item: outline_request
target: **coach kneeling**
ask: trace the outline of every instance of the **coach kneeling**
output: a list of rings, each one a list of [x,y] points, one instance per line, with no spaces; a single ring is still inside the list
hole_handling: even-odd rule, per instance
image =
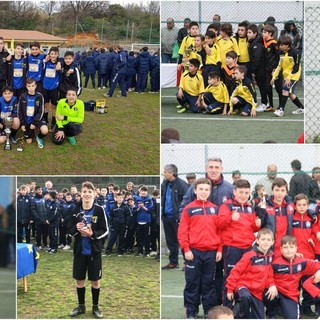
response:
[[[56,115],[56,124],[53,130],[53,134],[52,139],[55,144],[61,145],[67,137],[71,145],[75,145],[76,141],[75,136],[82,132],[82,123],[84,120],[84,104],[82,100],[77,99],[76,89],[67,89],[66,99],[60,99],[57,106]]]

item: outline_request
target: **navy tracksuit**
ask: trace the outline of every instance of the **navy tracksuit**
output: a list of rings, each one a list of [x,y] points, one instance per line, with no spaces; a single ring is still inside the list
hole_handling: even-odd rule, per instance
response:
[[[17,237],[18,243],[22,243],[23,231],[24,229],[25,233],[26,243],[30,243],[30,228],[31,212],[30,208],[31,198],[28,194],[26,196],[18,195],[17,200],[17,225],[18,233]]]
[[[108,78],[108,63],[110,58],[111,60],[111,55],[104,52],[105,53],[101,53],[97,58],[95,62],[96,64],[96,68],[98,72],[98,87],[106,86]]]
[[[150,73],[151,91],[152,92],[158,92],[160,89],[160,56],[158,55],[154,55],[152,58],[151,68]]]
[[[95,88],[95,72],[96,74],[95,58],[91,55],[89,55],[83,60],[82,65],[82,70],[84,73],[85,77],[85,81],[84,88],[86,88],[88,83],[89,77],[91,77],[91,80],[93,88]]]
[[[129,56],[127,61],[126,78],[126,90],[128,91],[129,88],[131,88],[135,87],[136,83],[136,72],[137,59],[133,56]]]
[[[142,51],[139,55],[137,59],[137,78],[136,89],[135,91],[140,93],[145,91],[147,84],[148,74],[150,70],[151,66],[151,56],[148,51]]]
[[[117,55],[117,57],[114,63],[113,74],[114,72],[114,77],[113,77],[110,89],[108,93],[108,94],[111,98],[117,85],[119,83],[120,88],[122,96],[126,97],[126,91],[125,76],[126,72],[127,56],[126,52],[122,50],[120,50]]]
[[[48,210],[47,219],[49,223],[49,230],[50,248],[56,250],[58,245],[58,238],[59,218],[59,204],[57,200],[50,201],[50,199],[47,204]]]

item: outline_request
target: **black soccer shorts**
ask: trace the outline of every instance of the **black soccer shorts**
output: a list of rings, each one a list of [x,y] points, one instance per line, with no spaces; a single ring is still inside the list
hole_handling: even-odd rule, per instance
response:
[[[102,262],[101,255],[94,256],[90,255],[76,254],[74,255],[73,266],[73,278],[77,280],[85,280],[87,271],[88,271],[88,280],[92,281],[96,281],[102,278]]]

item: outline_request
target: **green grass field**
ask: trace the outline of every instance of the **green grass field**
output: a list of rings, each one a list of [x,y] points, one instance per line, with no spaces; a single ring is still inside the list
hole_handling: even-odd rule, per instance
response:
[[[115,255],[110,257],[102,256],[103,271],[99,304],[105,318],[112,319],[140,319],[145,318],[154,319],[160,317],[160,280],[159,263],[153,258],[126,256],[119,257]],[[68,314],[77,306],[77,299],[75,282],[72,278],[72,266],[73,256],[72,251],[59,250],[57,254],[50,254],[42,250],[40,256],[37,272],[28,276],[28,292],[24,292],[22,279],[18,280],[17,287],[17,312],[18,318],[48,319],[61,318],[69,318]],[[87,319],[93,318],[91,310],[92,305],[90,283],[86,281],[86,313],[76,318]]]
[[[228,116],[218,115],[213,115],[188,113],[178,114],[176,108],[178,104],[175,96],[177,88],[167,88],[161,90],[161,129],[173,127],[177,129],[180,133],[180,139],[185,143],[263,143],[264,141],[271,140],[277,143],[295,143],[304,129],[304,115],[294,115],[290,113],[298,108],[288,99],[284,117],[278,118],[271,112],[257,113],[256,118],[246,117],[242,117],[239,115]],[[303,89],[298,87],[296,93],[303,104]],[[274,98],[275,106],[278,106],[277,94],[274,94]]]
[[[0,301],[1,319],[16,319],[16,284],[15,286],[16,280],[16,272],[15,268],[0,268]]]
[[[129,93],[127,99],[118,98],[119,93],[117,87],[112,98],[107,98],[108,114],[99,114],[92,112],[86,112],[83,127],[83,131],[77,138],[77,145],[71,146],[67,140],[60,147],[52,144],[50,132],[44,139],[45,146],[40,150],[35,142],[30,145],[25,145],[24,152],[18,152],[13,144],[12,151],[4,151],[0,145],[0,153],[3,153],[0,174],[20,175],[39,174],[48,174],[59,175],[72,174],[111,175],[115,174],[134,175],[157,175],[159,171],[159,133],[160,129],[159,118],[159,109],[160,101],[159,94],[141,94]],[[92,91],[91,82],[88,89],[84,89],[80,97],[82,101],[101,99],[108,89]],[[22,135],[20,130],[18,136]]]

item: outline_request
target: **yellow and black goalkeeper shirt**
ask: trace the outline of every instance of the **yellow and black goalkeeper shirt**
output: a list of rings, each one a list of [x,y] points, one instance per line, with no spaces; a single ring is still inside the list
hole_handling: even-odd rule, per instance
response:
[[[206,55],[206,59],[205,64],[208,65],[217,65],[220,61],[221,63],[221,57],[220,48],[218,45],[214,44],[213,45],[209,46],[210,50],[210,54],[208,54]]]
[[[237,96],[241,97],[243,99],[248,103],[251,104],[253,111],[256,107],[257,101],[256,92],[253,84],[251,80],[247,78],[245,78],[245,79],[241,81],[237,81],[237,86],[233,92],[230,99],[230,104],[229,104],[231,112],[233,109],[233,105],[231,101],[231,99]]]
[[[211,85],[207,86],[204,92],[210,92],[217,101],[223,103],[229,103],[229,94],[226,86],[221,80],[217,86],[215,86]]]
[[[204,92],[204,83],[202,75],[198,73],[194,74],[196,75],[192,75],[188,72],[190,71],[185,71],[181,76],[181,78],[179,88],[180,88],[184,91],[192,96],[198,96]]]
[[[282,52],[280,53],[279,62],[277,67],[273,75],[273,79],[276,79],[279,75],[281,71],[284,79],[285,80],[289,80],[298,81],[300,77],[302,68],[301,65],[301,58],[299,54],[293,49],[292,48],[287,52]]]
[[[246,37],[242,38],[240,37],[236,37],[238,38],[235,38],[237,42],[239,50],[239,54],[240,54],[238,61],[240,63],[246,63],[250,61],[248,46],[248,41]]]
[[[230,38],[226,39],[220,38],[217,42],[217,44],[220,48],[221,59],[222,65],[221,67],[223,68],[226,64],[226,53],[230,51],[235,51],[239,57],[239,54],[240,56],[238,44],[234,38]]]

